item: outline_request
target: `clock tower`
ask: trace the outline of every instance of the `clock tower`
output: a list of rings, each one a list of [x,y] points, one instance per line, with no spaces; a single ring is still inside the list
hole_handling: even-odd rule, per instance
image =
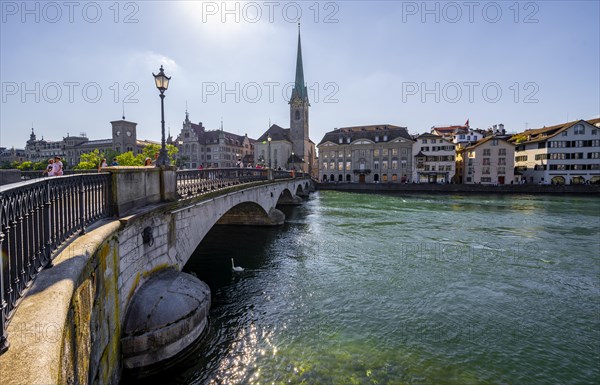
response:
[[[309,108],[310,106],[307,89],[304,79],[303,68],[300,32],[300,24],[298,24],[298,41],[295,80],[294,86],[289,103],[290,107],[290,134],[294,154],[304,160],[302,167],[304,171],[310,172],[311,165],[314,154],[309,137]]]
[[[123,120],[113,121],[111,122],[112,128],[112,149],[120,153],[124,153],[130,151],[134,151],[134,155],[137,148],[137,140],[136,129],[137,123],[126,121],[123,116]]]

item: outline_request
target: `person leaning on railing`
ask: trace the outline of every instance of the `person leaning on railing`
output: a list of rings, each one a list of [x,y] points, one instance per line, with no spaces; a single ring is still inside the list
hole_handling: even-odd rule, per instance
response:
[[[53,159],[49,159],[48,162],[48,164],[46,168],[43,172],[43,174],[47,174],[49,176],[54,176],[54,170],[53,165],[54,161]]]

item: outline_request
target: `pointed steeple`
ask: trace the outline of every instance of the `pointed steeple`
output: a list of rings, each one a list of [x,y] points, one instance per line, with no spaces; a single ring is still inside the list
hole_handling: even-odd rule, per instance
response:
[[[32,143],[36,141],[36,136],[34,130],[33,123],[32,121],[32,126],[31,131],[30,138],[28,142],[28,143]]]
[[[298,97],[303,100],[307,100],[308,98],[307,92],[304,79],[303,66],[301,45],[300,24],[298,22],[298,38],[297,57],[295,79],[295,83],[294,88],[292,92],[292,100],[294,97]]]

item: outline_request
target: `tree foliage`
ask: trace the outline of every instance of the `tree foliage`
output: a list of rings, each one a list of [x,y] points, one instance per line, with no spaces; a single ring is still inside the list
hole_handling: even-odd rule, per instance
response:
[[[34,169],[33,168],[33,163],[30,161],[24,161],[16,167],[18,169],[22,171],[26,171]]]
[[[80,163],[73,168],[79,170],[87,170],[99,168],[100,162],[103,158],[103,156],[98,149],[96,149],[88,153],[82,154],[80,157]]]

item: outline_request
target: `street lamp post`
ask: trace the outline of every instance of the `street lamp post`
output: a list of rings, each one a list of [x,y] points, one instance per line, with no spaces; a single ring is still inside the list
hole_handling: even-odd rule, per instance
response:
[[[267,139],[268,141],[268,156],[269,154],[268,168],[271,169],[271,143],[272,139],[269,134]]]
[[[170,164],[168,153],[166,149],[165,138],[165,131],[164,108],[164,93],[168,88],[169,82],[171,78],[166,76],[164,73],[163,66],[161,65],[159,73],[155,75],[153,72],[156,86],[160,92],[161,104],[161,135],[162,133],[161,142],[161,147],[157,161],[157,166],[166,166]]]
[[[292,164],[292,170],[294,167],[294,154],[293,150],[291,154]]]

